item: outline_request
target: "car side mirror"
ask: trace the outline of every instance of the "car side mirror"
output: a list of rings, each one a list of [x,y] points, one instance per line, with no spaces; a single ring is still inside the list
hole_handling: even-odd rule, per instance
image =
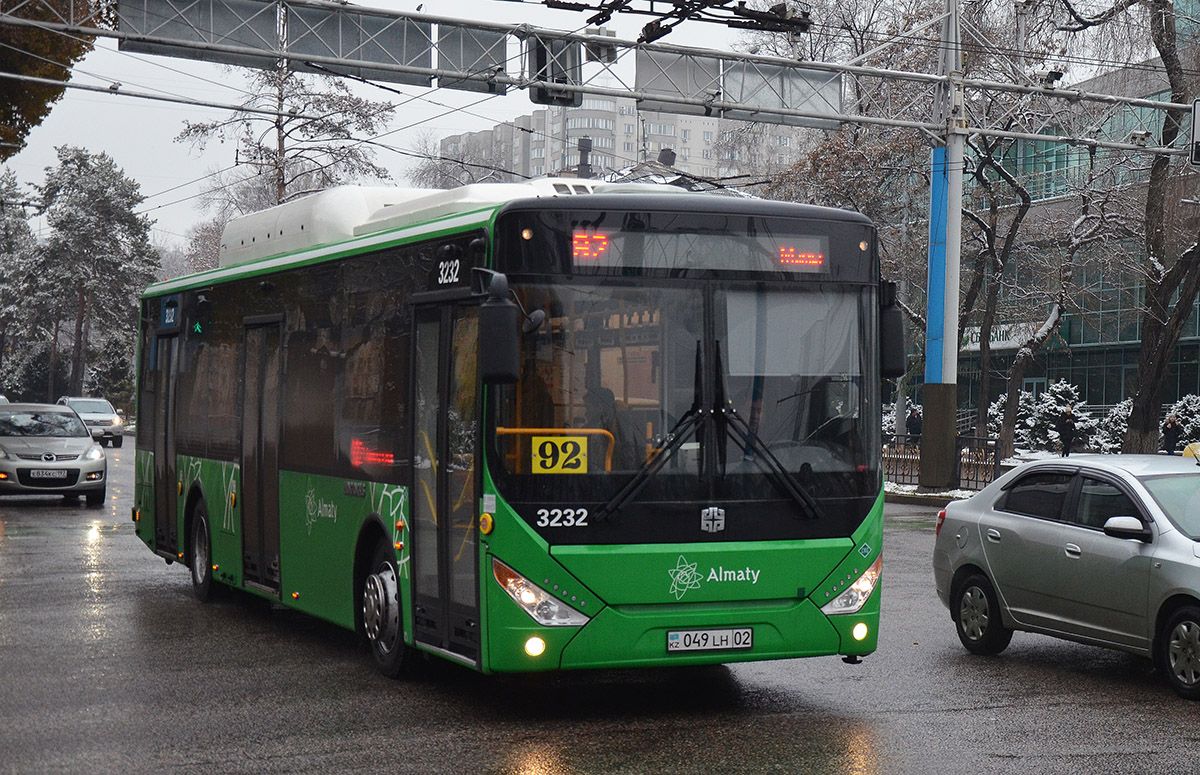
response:
[[[123,409],[118,409],[117,408],[116,413],[119,417],[123,418],[125,417],[125,413]]]
[[[1129,516],[1115,516],[1110,518],[1104,523],[1103,530],[1105,534],[1115,538],[1148,541],[1152,538],[1152,534],[1148,527],[1137,517]]]

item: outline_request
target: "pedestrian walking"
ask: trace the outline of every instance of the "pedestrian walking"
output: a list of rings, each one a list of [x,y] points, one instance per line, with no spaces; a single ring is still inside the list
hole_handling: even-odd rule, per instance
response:
[[[1171,455],[1175,455],[1182,435],[1183,429],[1177,418],[1173,413],[1167,416],[1162,428],[1162,432],[1164,444],[1164,448],[1167,454]]]
[[[919,444],[920,438],[923,428],[923,422],[921,416],[916,407],[911,407],[905,422],[907,434],[911,443]]]
[[[1072,408],[1069,404],[1063,410],[1055,424],[1055,429],[1058,433],[1062,446],[1061,456],[1065,457],[1069,456],[1075,432],[1075,420]]]

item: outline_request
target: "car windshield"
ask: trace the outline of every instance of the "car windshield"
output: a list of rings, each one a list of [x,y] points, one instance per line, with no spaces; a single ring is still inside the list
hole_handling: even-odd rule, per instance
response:
[[[85,437],[89,435],[88,430],[75,414],[63,411],[45,410],[28,410],[24,411],[0,411],[0,436],[7,437]]]
[[[1200,471],[1193,473],[1144,477],[1140,480],[1177,529],[1194,540],[1200,540]]]
[[[115,412],[112,407],[106,400],[100,399],[74,399],[67,402],[76,412],[83,413],[98,413],[111,414]]]

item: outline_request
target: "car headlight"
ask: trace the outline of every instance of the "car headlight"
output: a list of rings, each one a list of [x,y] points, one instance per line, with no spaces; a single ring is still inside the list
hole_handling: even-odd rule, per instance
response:
[[[104,452],[100,445],[94,444],[90,448],[84,455],[84,459],[93,461],[104,459]]]
[[[111,424],[114,427],[119,427],[123,425],[123,421],[119,416],[114,418]]]
[[[500,585],[521,608],[536,621],[543,626],[582,626],[588,622],[589,618],[546,592],[498,560],[493,559],[493,568],[495,579]]]
[[[822,612],[826,614],[852,614],[858,612],[868,600],[880,578],[882,570],[882,554],[880,554],[873,564],[849,587],[828,603],[821,608]]]

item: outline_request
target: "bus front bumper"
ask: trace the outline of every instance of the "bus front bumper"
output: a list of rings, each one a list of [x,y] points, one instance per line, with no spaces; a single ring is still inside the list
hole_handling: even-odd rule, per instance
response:
[[[879,614],[878,589],[856,614],[827,616],[810,600],[784,600],[689,604],[609,606],[598,612],[586,625],[578,628],[546,628],[511,620],[506,624],[497,622],[491,631],[489,661],[492,672],[595,668],[659,667],[675,665],[697,665],[835,655],[858,657],[873,653],[876,649]],[[692,651],[667,651],[670,632],[706,630],[744,630],[748,628],[753,632],[751,647]],[[545,650],[536,656],[528,655],[525,645],[533,637],[545,643]]]

